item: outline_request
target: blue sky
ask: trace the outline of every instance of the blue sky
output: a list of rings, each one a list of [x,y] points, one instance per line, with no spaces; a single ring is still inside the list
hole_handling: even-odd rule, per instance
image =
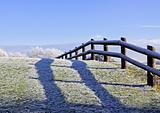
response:
[[[139,39],[143,40],[159,40],[160,36],[160,0],[0,0],[0,45],[33,45],[54,44],[58,44],[80,42],[85,42],[93,37],[96,39],[102,39],[102,37],[108,37],[108,39],[118,39],[122,36],[127,37],[128,40],[135,40]]]

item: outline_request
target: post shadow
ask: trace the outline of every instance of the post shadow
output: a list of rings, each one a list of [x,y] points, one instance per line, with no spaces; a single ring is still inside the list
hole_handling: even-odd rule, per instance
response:
[[[29,100],[19,105],[10,105],[0,106],[0,113],[2,112],[3,113],[9,112],[15,113],[19,112],[28,113],[30,112],[43,113],[41,112],[46,113],[65,113],[67,112],[69,108],[66,101],[65,103],[65,100],[63,94],[62,94],[60,89],[57,86],[55,82],[53,72],[50,65],[55,61],[51,59],[44,59],[44,58],[40,60],[35,64],[36,71],[37,69],[38,78],[29,78],[32,79],[37,79],[43,87],[46,98],[47,99],[41,100]]]
[[[67,103],[65,101],[63,94],[61,92],[60,88],[58,88],[55,82],[53,72],[51,68],[51,64],[55,61],[51,59],[42,59],[35,64],[39,78],[38,78],[44,89],[47,100],[46,101],[47,109],[51,112],[63,112],[68,109],[65,108],[68,108]]]
[[[125,106],[121,104],[121,102],[110,94],[103,86],[99,83],[98,82],[93,75],[89,69],[87,69],[87,67],[86,63],[85,63],[81,61],[73,61],[72,63],[72,67],[76,70],[77,70],[82,80],[82,82],[84,82],[87,87],[92,90],[95,94],[100,100],[102,103],[102,107],[109,109],[110,109],[114,110],[112,109],[116,107],[122,108],[125,108]],[[114,112],[116,112],[115,110]]]

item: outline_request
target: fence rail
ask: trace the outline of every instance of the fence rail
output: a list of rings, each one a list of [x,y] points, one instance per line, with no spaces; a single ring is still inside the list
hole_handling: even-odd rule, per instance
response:
[[[105,37],[104,40],[96,41],[95,41],[92,39],[86,43],[84,43],[80,46],[75,48],[75,49],[68,51],[70,52],[65,52],[65,53],[57,57],[58,58],[73,59],[74,57],[77,61],[79,57],[82,57],[83,60],[86,60],[86,55],[91,54],[91,60],[94,60],[95,56],[95,54],[102,55],[104,56],[104,59],[103,59],[106,63],[108,60],[108,56],[114,57],[121,58],[121,67],[122,69],[126,69],[127,67],[127,62],[128,62],[143,69],[147,71],[147,83],[149,86],[153,86],[154,85],[153,76],[154,78],[153,74],[154,74],[160,77],[160,72],[159,70],[155,68],[155,59],[159,59],[160,61],[160,54],[156,52],[155,53],[155,48],[149,45],[148,44],[147,49],[141,47],[128,43],[127,43],[125,38],[121,38],[121,40],[107,40]],[[142,54],[147,55],[147,65],[144,64],[131,58],[127,56],[126,55],[126,49],[129,49]],[[120,53],[116,52],[108,52],[108,45],[112,45],[119,46],[121,47],[121,51]],[[95,45],[103,45],[103,50],[95,50]],[[91,49],[86,51],[85,49],[87,45],[88,47],[90,44],[91,48]],[[77,52],[80,50],[82,49],[82,52],[80,53]],[[75,53],[73,56],[71,55],[74,53]],[[68,56],[69,54],[69,58]]]

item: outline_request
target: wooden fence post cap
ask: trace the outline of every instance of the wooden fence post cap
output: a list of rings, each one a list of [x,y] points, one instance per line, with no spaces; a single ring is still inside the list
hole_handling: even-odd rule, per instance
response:
[[[107,40],[107,38],[103,38],[103,40]]]
[[[126,38],[122,37],[121,36],[121,41],[125,41],[126,43]]]
[[[155,48],[152,46],[151,45],[147,45],[147,49],[152,50],[150,51],[155,51]]]

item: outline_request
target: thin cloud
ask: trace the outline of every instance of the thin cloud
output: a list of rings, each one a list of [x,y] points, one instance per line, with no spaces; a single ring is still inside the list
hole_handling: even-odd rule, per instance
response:
[[[143,28],[159,28],[160,30],[160,25],[143,25],[139,27]]]

